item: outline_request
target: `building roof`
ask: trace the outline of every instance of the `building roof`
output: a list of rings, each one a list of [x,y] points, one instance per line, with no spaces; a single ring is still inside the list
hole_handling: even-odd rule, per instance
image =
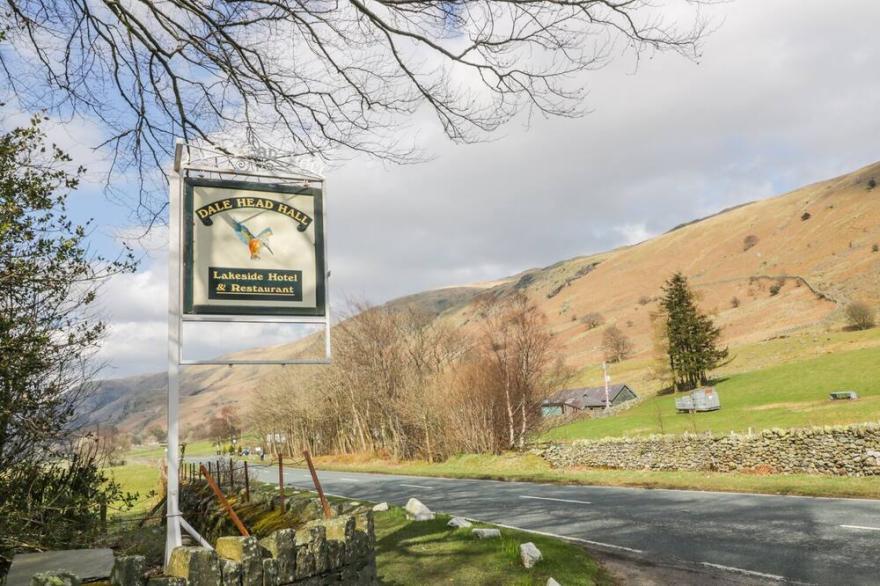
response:
[[[605,387],[594,387],[592,388],[581,388],[562,390],[548,397],[541,402],[543,406],[564,405],[579,409],[605,406]],[[609,385],[608,394],[608,398],[609,402],[613,403],[621,392],[626,389],[635,394],[626,384]]]

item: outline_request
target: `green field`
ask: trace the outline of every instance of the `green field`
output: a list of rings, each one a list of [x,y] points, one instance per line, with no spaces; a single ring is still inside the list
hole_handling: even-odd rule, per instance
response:
[[[381,583],[397,585],[450,584],[511,585],[544,585],[551,576],[560,583],[570,585],[613,584],[612,580],[584,550],[575,545],[556,539],[514,530],[502,529],[501,539],[477,540],[468,529],[455,529],[447,526],[449,516],[441,515],[431,521],[414,522],[407,520],[402,509],[393,508],[387,512],[375,514],[377,568]],[[528,570],[522,566],[519,557],[519,544],[532,541],[542,553],[543,560]]]
[[[114,504],[111,510],[112,513],[147,513],[156,502],[160,488],[160,474],[158,466],[131,462],[121,466],[111,467],[106,469],[108,476],[118,483],[124,492],[139,494],[137,501],[132,511],[119,511],[119,503]]]
[[[721,411],[696,414],[677,414],[674,405],[675,396],[669,395],[649,398],[639,405],[612,417],[580,420],[549,430],[541,439],[554,440],[593,439],[612,436],[630,436],[663,433],[748,431],[779,427],[785,428],[866,422],[880,420],[880,348],[870,347],[855,350],[841,351],[722,378],[716,385],[721,401]],[[861,398],[856,401],[829,401],[828,393],[836,390],[856,390]]]

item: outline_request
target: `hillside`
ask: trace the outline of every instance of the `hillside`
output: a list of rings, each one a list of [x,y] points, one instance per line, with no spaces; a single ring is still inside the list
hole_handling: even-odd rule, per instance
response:
[[[674,271],[683,271],[700,294],[702,308],[711,312],[723,330],[724,340],[735,350],[785,335],[842,326],[841,306],[850,300],[863,299],[876,305],[880,302],[880,253],[872,249],[880,240],[880,188],[869,188],[869,179],[880,181],[880,162],[849,174],[735,208],[679,226],[643,243],[599,254],[574,258],[493,282],[434,290],[388,302],[395,306],[415,305],[466,331],[477,331],[481,324],[476,302],[501,298],[521,290],[541,307],[558,339],[566,361],[588,379],[600,360],[603,328],[616,323],[636,344],[633,360],[615,368],[618,372],[637,371],[644,381],[651,344],[650,316],[664,280]],[[185,426],[230,403],[245,407],[249,392],[270,369],[269,367],[189,367],[182,380],[182,412]],[[123,428],[134,431],[164,421],[164,373],[103,382],[91,406],[93,420],[120,422]],[[248,351],[239,355],[291,356],[298,351],[302,343]],[[606,325],[590,329],[580,319],[588,313],[601,313]],[[757,359],[757,365],[736,360],[738,370],[751,370],[773,364],[773,359]]]

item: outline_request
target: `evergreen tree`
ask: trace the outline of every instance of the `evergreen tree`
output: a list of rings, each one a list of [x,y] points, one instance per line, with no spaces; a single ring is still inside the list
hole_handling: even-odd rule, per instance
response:
[[[669,364],[676,390],[687,390],[708,382],[708,372],[720,365],[728,355],[728,349],[719,347],[720,330],[707,315],[701,313],[697,306],[694,294],[688,285],[687,278],[678,271],[666,283],[663,288],[664,295],[660,303],[661,308],[666,320],[665,332],[667,341]]]

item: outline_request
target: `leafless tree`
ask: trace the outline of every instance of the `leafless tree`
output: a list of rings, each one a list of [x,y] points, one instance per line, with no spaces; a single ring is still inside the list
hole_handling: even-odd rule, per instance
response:
[[[414,145],[400,142],[400,127],[413,113],[433,113],[451,140],[463,142],[478,140],[524,110],[544,115],[574,116],[580,114],[584,87],[572,75],[603,66],[616,55],[628,53],[636,59],[647,51],[674,51],[694,58],[707,26],[699,7],[714,0],[668,0],[689,7],[681,24],[671,15],[676,7],[658,6],[647,0],[269,0],[194,2],[187,0],[6,0],[3,28],[12,50],[0,51],[0,64],[10,87],[25,109],[47,109],[62,116],[82,115],[100,122],[109,130],[103,145],[112,149],[114,170],[136,169],[142,179],[167,159],[175,137],[201,140],[224,149],[217,132],[263,153],[322,156],[357,151],[400,162],[410,159]],[[141,196],[140,207],[152,213],[156,204]]]
[[[632,353],[633,347],[632,343],[626,335],[615,325],[610,325],[603,334],[602,345],[605,359],[610,362],[619,362],[627,358]]]
[[[551,333],[546,327],[546,317],[523,293],[518,293],[494,308],[487,307],[485,311],[488,316],[482,338],[483,357],[486,365],[484,375],[499,392],[504,411],[507,435],[507,448],[523,448],[528,431],[534,426],[539,414],[539,401],[558,386],[559,380],[564,379],[564,370],[559,362],[554,361],[555,342]],[[555,371],[560,376],[551,376]]]
[[[365,453],[397,458],[423,458],[429,461],[464,452],[495,452],[521,446],[539,418],[538,401],[561,385],[570,372],[557,360],[552,337],[545,327],[545,318],[525,296],[518,295],[487,309],[489,326],[473,341],[450,325],[414,310],[387,307],[358,306],[356,314],[334,327],[334,363],[328,367],[306,367],[293,376],[284,370],[259,385],[249,410],[249,425],[261,434],[283,433],[287,439],[284,449],[292,455],[307,447],[315,453]]]
[[[601,325],[605,322],[605,318],[599,313],[595,312],[590,312],[583,316],[580,321],[586,326],[588,330],[592,330]]]

